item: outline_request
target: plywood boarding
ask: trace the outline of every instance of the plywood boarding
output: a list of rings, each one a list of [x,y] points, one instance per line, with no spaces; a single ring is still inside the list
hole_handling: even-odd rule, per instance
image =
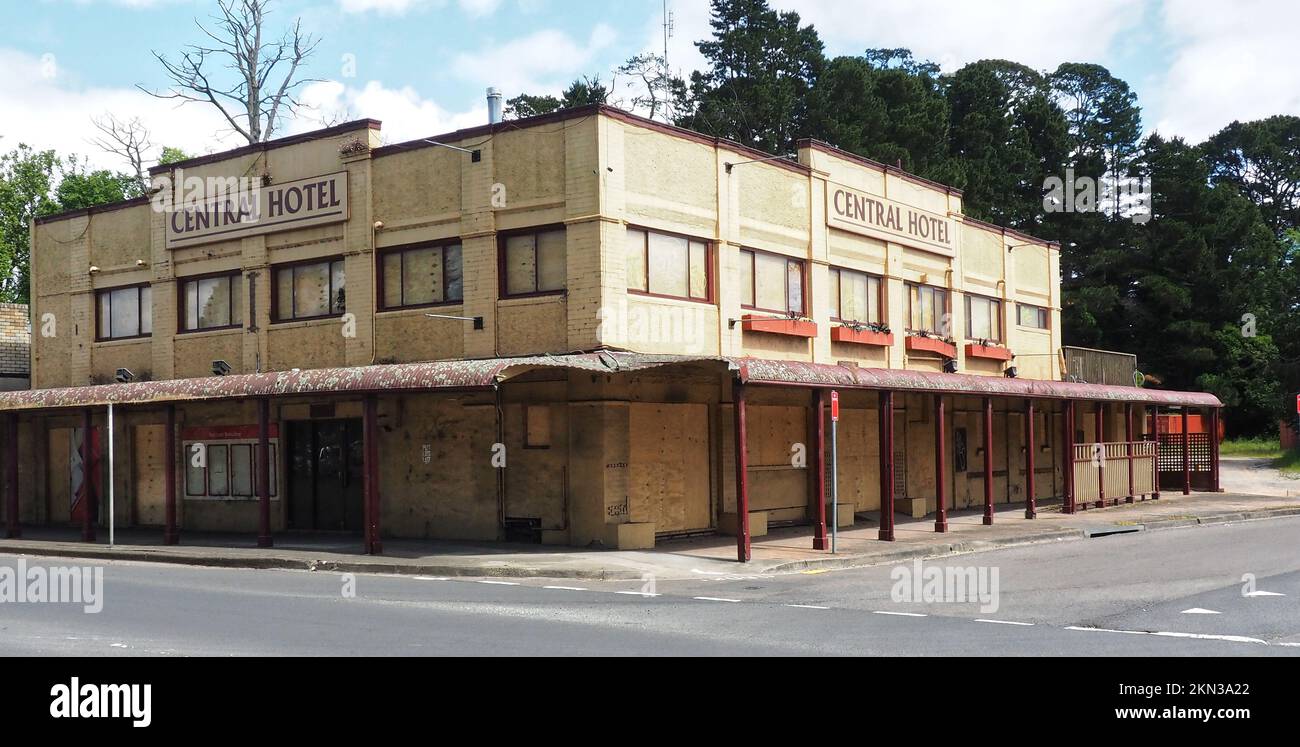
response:
[[[162,526],[165,522],[165,461],[167,454],[165,439],[165,425],[141,425],[134,428],[133,471],[135,524],[141,526]]]
[[[711,526],[709,465],[708,406],[701,404],[663,404],[635,403],[630,405],[629,512],[633,523],[653,523],[658,534],[708,530]]]

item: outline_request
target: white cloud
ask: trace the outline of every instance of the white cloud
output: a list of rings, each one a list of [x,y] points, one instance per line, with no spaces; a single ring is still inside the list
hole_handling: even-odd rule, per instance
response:
[[[441,8],[446,6],[447,0],[338,0],[339,8],[345,12],[356,13],[374,12],[387,15],[401,15],[415,8],[427,6]],[[502,0],[457,0],[457,4],[466,15],[475,18],[489,16],[496,12],[502,3]],[[139,2],[151,2],[154,0],[127,0]]]
[[[488,117],[486,102],[466,112],[452,112],[422,97],[410,86],[398,89],[386,88],[378,81],[371,81],[361,88],[349,87],[335,80],[311,84],[303,89],[301,99],[305,106],[289,131],[301,132],[317,129],[327,123],[367,118],[383,121],[383,139],[390,143],[430,136],[487,123]]]
[[[52,58],[43,59],[10,49],[0,48],[0,69],[7,71],[0,79],[0,111],[4,112],[3,129],[0,133],[0,150],[10,150],[21,142],[42,149],[53,148],[63,155],[74,153],[86,155],[94,167],[124,170],[125,166],[114,156],[102,152],[89,141],[96,134],[90,119],[110,113],[124,119],[139,117],[151,131],[151,139],[158,146],[169,145],[193,154],[203,154],[219,148],[238,146],[240,141],[211,107],[195,104],[178,107],[177,102],[158,99],[136,89],[80,86],[70,82],[67,73],[59,69]]]
[[[1156,95],[1162,115],[1155,128],[1165,135],[1179,135],[1193,143],[1201,142],[1234,120],[1248,121],[1278,114],[1300,115],[1300,69],[1295,60],[1296,29],[1300,27],[1300,4],[1271,2],[1260,0],[1236,0],[1231,4],[1203,2],[1199,0],[1166,0],[1161,17],[1167,40],[1177,50]]]
[[[617,32],[607,24],[597,24],[584,44],[560,31],[547,29],[498,45],[489,44],[477,52],[457,54],[451,65],[453,73],[462,79],[482,85],[496,86],[507,92],[508,97],[520,92],[541,93],[561,88],[578,75],[604,70],[586,70],[600,52],[611,46],[617,38]]]

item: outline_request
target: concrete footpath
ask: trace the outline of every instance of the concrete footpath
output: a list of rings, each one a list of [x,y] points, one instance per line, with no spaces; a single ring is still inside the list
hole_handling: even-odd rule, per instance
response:
[[[359,556],[360,540],[350,537],[282,535],[273,550],[252,548],[253,539],[246,535],[182,534],[182,546],[163,547],[157,531],[129,530],[118,532],[116,547],[107,546],[107,530],[101,530],[99,544],[84,544],[73,529],[28,527],[20,540],[0,540],[0,554],[103,560],[134,561],[231,568],[304,570],[319,572],[395,574],[446,577],[555,578],[623,580],[716,577],[792,573],[878,565],[1040,543],[1082,540],[1103,536],[1300,515],[1300,498],[1230,494],[1196,494],[1065,515],[1058,506],[1042,506],[1038,520],[1026,520],[1023,506],[999,505],[994,527],[982,526],[982,511],[963,511],[950,513],[950,532],[935,534],[933,518],[919,521],[900,516],[896,522],[897,543],[877,541],[878,525],[872,515],[861,515],[855,528],[840,530],[837,554],[813,551],[811,530],[806,527],[776,528],[767,536],[753,540],[753,562],[743,565],[735,562],[735,538],[716,536],[664,541],[654,551],[615,551],[547,548],[535,546],[389,540],[385,544],[385,556]]]

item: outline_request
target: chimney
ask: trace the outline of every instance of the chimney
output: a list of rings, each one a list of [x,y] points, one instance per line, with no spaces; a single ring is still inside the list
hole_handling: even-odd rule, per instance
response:
[[[503,117],[503,94],[496,88],[489,88],[487,91],[487,96],[489,116],[489,123],[493,125],[502,123]]]

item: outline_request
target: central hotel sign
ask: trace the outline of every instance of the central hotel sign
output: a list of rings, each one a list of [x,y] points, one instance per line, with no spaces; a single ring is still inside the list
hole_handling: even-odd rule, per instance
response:
[[[827,183],[828,224],[833,227],[858,234],[895,242],[951,257],[956,254],[956,223],[950,217],[927,211],[882,197],[861,192],[846,187]]]
[[[348,219],[348,192],[347,171],[241,191],[210,191],[219,195],[213,198],[186,201],[166,210],[166,248],[172,249],[269,233],[343,222]],[[177,190],[181,189],[183,182],[178,179]]]

